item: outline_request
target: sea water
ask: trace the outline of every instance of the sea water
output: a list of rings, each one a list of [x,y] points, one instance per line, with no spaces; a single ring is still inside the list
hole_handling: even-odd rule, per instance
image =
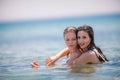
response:
[[[59,19],[39,20],[24,21],[18,22],[12,22],[0,23],[0,80],[119,80],[120,78],[120,36],[119,38],[120,30],[120,15],[100,15],[102,16],[84,17],[63,18]],[[69,67],[62,64],[66,63],[66,57],[61,58],[61,59],[56,62],[56,66],[50,67],[46,67],[45,64],[45,59],[50,56],[52,56],[58,53],[63,49],[66,47],[64,42],[63,33],[64,29],[68,26],[74,26],[78,27],[85,24],[92,26],[94,30],[95,34],[95,42],[97,46],[101,48],[101,49],[105,55],[109,60],[109,62],[103,64],[93,65],[80,65]],[[40,67],[36,69],[32,68],[30,63],[34,60],[36,60],[40,63]]]

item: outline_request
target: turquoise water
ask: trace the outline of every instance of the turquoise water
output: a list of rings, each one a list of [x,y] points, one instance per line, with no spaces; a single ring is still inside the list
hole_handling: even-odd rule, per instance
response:
[[[42,20],[30,21],[20,22],[4,23],[0,23],[0,80],[62,80],[108,80],[119,80],[120,78],[120,45],[120,39],[119,35],[120,31],[120,15],[109,15],[105,16],[101,16],[87,17],[68,18],[48,20]],[[73,66],[72,68],[65,65],[62,65],[66,62],[66,58],[63,58],[59,60],[56,64],[56,66],[49,68],[45,66],[45,59],[49,56],[55,55],[56,54],[60,51],[65,48],[65,46],[63,36],[63,31],[66,26],[73,25],[77,27],[84,24],[87,24],[92,26],[95,32],[95,43],[101,48],[103,52],[110,61],[108,63],[96,65],[83,65]],[[30,63],[36,59],[39,61],[40,67],[37,69],[32,69]]]

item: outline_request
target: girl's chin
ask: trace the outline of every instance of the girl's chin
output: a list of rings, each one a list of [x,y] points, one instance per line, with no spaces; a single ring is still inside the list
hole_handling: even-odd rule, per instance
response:
[[[69,48],[71,50],[74,48]]]
[[[68,49],[73,50],[74,48],[69,47],[71,48]]]
[[[81,47],[81,49],[84,49],[84,47]]]

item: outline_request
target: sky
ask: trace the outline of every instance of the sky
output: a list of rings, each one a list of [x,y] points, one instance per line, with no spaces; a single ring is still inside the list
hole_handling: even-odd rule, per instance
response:
[[[13,21],[17,21],[30,20],[41,19],[45,19],[62,18],[68,17],[85,16],[102,15],[105,14],[120,14],[120,0],[0,0],[0,22]]]

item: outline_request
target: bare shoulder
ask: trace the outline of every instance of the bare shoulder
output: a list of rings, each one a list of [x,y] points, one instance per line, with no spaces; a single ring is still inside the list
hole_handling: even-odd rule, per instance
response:
[[[83,55],[87,55],[85,56],[93,59],[96,59],[96,53],[93,51],[89,51],[87,52]]]
[[[97,57],[96,58],[96,53],[93,51],[90,51],[86,52],[86,58],[87,58],[93,63],[100,63]]]
[[[90,61],[94,56],[95,55],[93,51],[88,51],[84,53],[79,57],[79,60],[88,61]]]
[[[99,62],[94,51],[88,51],[82,55],[80,56],[87,60],[92,62],[93,63]]]
[[[78,58],[74,60],[74,63],[77,64],[81,64],[94,63],[92,64],[96,63],[94,64],[99,63],[99,61],[96,56],[94,52],[95,51],[88,51],[83,54]]]
[[[90,57],[94,56],[95,56],[95,55],[94,51],[88,51],[81,55],[82,56],[89,57],[92,56]]]

